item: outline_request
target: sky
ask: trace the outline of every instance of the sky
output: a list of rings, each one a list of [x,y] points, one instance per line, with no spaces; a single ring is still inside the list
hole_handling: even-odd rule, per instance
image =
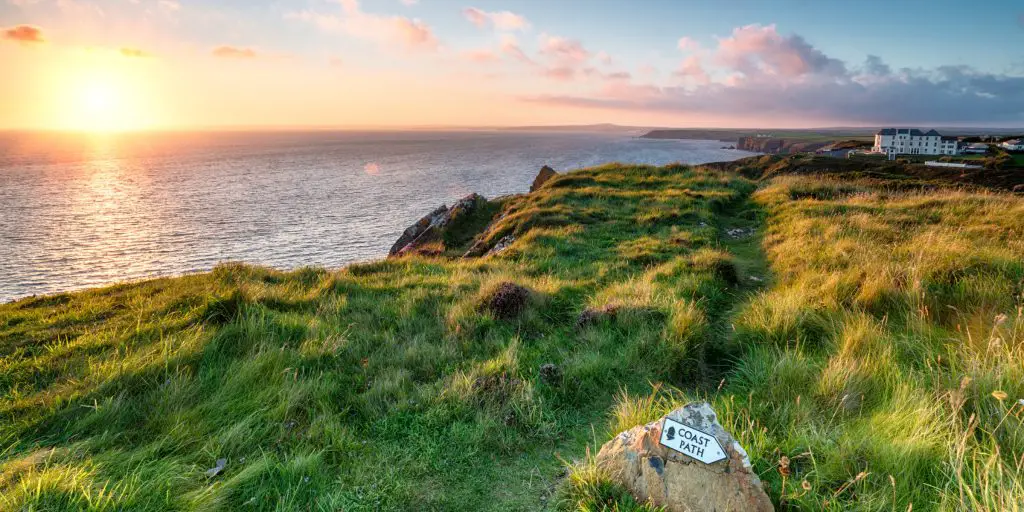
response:
[[[508,126],[607,123],[646,126],[687,127],[959,126],[1024,127],[1024,1],[990,0],[976,6],[957,0],[521,0],[0,0],[0,129],[122,130],[191,128]]]

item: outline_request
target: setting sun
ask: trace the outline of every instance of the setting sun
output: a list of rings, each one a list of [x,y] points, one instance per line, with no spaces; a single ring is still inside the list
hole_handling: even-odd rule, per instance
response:
[[[137,112],[132,107],[137,101],[132,92],[128,89],[113,76],[89,76],[68,84],[69,92],[72,96],[68,111],[67,128],[85,131],[120,131],[138,129],[142,124]]]

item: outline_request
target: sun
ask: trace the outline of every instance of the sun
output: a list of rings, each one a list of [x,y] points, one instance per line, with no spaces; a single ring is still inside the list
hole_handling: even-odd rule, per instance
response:
[[[64,130],[94,132],[117,132],[144,129],[151,125],[152,110],[145,82],[131,72],[111,66],[82,66],[77,69],[68,70],[57,77],[54,83],[56,126]]]
[[[74,85],[72,92],[75,96],[71,102],[71,116],[69,123],[73,129],[88,131],[122,131],[134,128],[131,110],[128,106],[129,91],[124,90],[123,86],[111,77],[103,76],[92,76],[84,78]]]
[[[86,84],[83,88],[80,99],[83,111],[87,113],[101,123],[115,114],[118,107],[115,88],[109,84],[100,82],[95,82],[90,84]]]

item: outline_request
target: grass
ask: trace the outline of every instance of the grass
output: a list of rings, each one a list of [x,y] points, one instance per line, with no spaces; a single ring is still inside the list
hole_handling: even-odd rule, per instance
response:
[[[647,510],[594,466],[591,454],[619,430],[656,418],[691,399],[710,399],[724,423],[745,446],[773,501],[781,508],[808,510],[1020,510],[1024,501],[1024,406],[1016,401],[1024,396],[1024,201],[1007,193],[890,189],[878,180],[840,182],[818,176],[776,176],[760,182],[708,169],[612,165],[560,175],[535,193],[502,201],[502,216],[481,235],[492,241],[514,234],[517,242],[498,256],[470,260],[414,257],[356,265],[335,271],[313,268],[285,272],[231,263],[209,273],[23,300],[0,306],[0,510],[220,509],[227,510]],[[525,310],[515,318],[497,317],[483,305],[503,281],[531,290]],[[586,307],[617,306],[617,315],[577,329],[576,318]],[[545,362],[559,365],[560,380],[542,380],[539,369]],[[206,476],[220,457],[229,460],[223,474]]]

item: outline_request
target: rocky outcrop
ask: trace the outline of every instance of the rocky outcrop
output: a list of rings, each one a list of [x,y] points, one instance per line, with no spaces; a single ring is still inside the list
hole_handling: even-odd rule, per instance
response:
[[[478,194],[474,193],[459,200],[450,208],[444,205],[434,210],[406,229],[392,247],[389,252],[389,257],[402,255],[419,251],[432,244],[442,244],[447,230],[467,221],[487,204],[487,200]]]
[[[650,502],[671,512],[732,511],[755,512],[774,511],[773,506],[741,445],[720,425],[712,408],[704,401],[677,409],[657,421],[622,432],[602,447],[597,457],[597,463],[642,502]]]
[[[538,174],[535,178],[530,188],[530,192],[533,192],[537,190],[545,183],[560,174],[545,164],[540,170]]]

